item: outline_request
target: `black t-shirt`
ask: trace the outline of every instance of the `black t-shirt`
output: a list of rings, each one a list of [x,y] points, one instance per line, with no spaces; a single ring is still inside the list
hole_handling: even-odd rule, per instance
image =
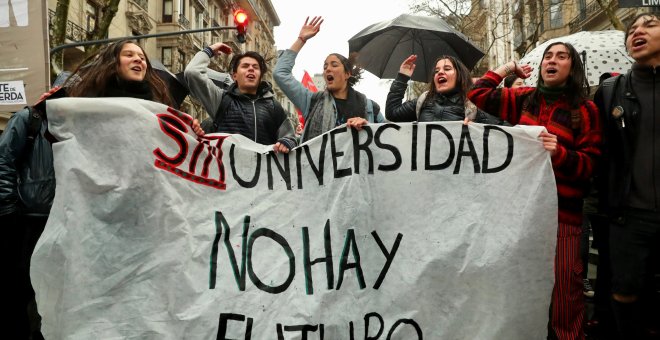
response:
[[[350,106],[347,99],[342,99],[334,98],[335,103],[337,111],[337,117],[336,126],[343,124],[350,118],[354,117],[358,117],[361,115],[354,110],[351,110]]]

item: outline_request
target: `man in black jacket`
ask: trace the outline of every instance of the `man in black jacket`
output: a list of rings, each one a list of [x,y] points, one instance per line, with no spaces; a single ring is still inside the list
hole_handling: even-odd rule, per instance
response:
[[[260,144],[272,145],[275,152],[287,152],[298,144],[294,134],[295,130],[285,111],[275,99],[271,86],[268,82],[262,81],[263,74],[267,73],[267,66],[263,57],[257,53],[250,51],[242,54],[234,55],[231,61],[231,73],[234,83],[225,90],[219,88],[207,77],[206,70],[211,58],[221,53],[231,53],[231,48],[223,43],[216,43],[197,53],[187,66],[184,72],[185,79],[192,95],[201,101],[209,115],[213,118],[215,130],[209,132],[222,132],[242,135]]]
[[[642,308],[651,280],[654,271],[653,258],[657,258],[660,246],[660,19],[657,15],[646,13],[634,18],[626,31],[625,42],[627,50],[635,61],[630,73],[604,81],[596,94],[595,100],[603,117],[604,149],[601,171],[598,177],[601,211],[608,217],[610,238],[610,257],[612,277],[612,309],[621,339],[642,339],[644,324]],[[651,310],[659,308],[655,305]]]

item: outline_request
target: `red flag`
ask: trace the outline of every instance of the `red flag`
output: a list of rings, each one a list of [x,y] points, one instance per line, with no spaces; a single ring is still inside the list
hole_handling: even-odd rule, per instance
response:
[[[302,85],[308,89],[313,92],[318,92],[318,90],[313,81],[311,77],[306,70],[301,81]],[[297,112],[300,123],[300,127],[303,128],[304,126],[304,118],[299,108],[296,108],[296,112]]]

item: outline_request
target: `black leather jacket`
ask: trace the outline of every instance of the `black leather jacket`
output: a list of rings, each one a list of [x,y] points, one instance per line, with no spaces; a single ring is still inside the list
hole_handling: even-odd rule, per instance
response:
[[[405,102],[402,102],[407,87],[407,83],[410,78],[402,74],[398,74],[397,78],[392,83],[387,98],[385,112],[386,117],[389,121],[398,122],[406,122],[417,121],[421,122],[444,121],[461,121],[465,119],[465,105],[462,97],[457,93],[446,96],[441,94],[437,94],[432,103],[427,103],[420,108],[419,117],[417,115],[417,105],[418,99],[409,100]],[[476,117],[473,122],[485,124],[511,125],[501,119],[485,112],[475,106],[476,112]]]
[[[630,72],[626,76],[622,75],[617,83],[605,83],[599,87],[593,99],[599,110],[603,127],[603,150],[595,180],[596,187],[598,191],[599,203],[599,209],[602,214],[616,217],[621,212],[620,208],[624,207],[631,190],[633,163],[633,157],[640,128],[653,128],[646,126],[641,126],[639,119],[643,110],[639,99],[632,86]],[[604,86],[616,86],[613,91],[610,107],[606,107],[604,96]],[[619,105],[623,110],[623,115],[617,119],[613,113],[613,109]],[[650,115],[658,112],[658,106],[647,108]],[[649,145],[640,145],[637,147],[652,147]]]
[[[42,120],[40,133],[36,135],[31,147],[28,141],[29,121],[30,112],[27,108],[17,112],[10,118],[5,130],[0,136],[0,216],[20,211],[23,214],[30,215],[47,216],[51,207],[55,191],[55,180],[52,149],[50,144],[44,136],[47,126],[46,120]]]

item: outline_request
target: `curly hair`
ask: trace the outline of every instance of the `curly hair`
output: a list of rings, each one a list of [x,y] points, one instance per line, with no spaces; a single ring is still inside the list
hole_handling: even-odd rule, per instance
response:
[[[96,53],[86,58],[70,76],[65,83],[65,87],[69,88],[67,92],[72,97],[103,97],[106,95],[107,85],[112,78],[119,78],[118,70],[120,61],[120,54],[125,44],[133,44],[139,47],[144,52],[143,48],[136,42],[132,40],[120,40],[109,45],[103,48]],[[170,106],[173,105],[166,83],[159,77],[152,67],[151,63],[145,52],[145,60],[147,67],[144,80],[148,83],[153,95],[154,100]]]
[[[338,58],[342,65],[344,69],[344,71],[350,74],[348,81],[348,86],[352,87],[359,82],[362,78],[363,69],[357,65],[356,61],[357,57],[357,53],[353,52],[348,59],[342,55],[338,53],[332,53],[327,56],[334,56]]]

